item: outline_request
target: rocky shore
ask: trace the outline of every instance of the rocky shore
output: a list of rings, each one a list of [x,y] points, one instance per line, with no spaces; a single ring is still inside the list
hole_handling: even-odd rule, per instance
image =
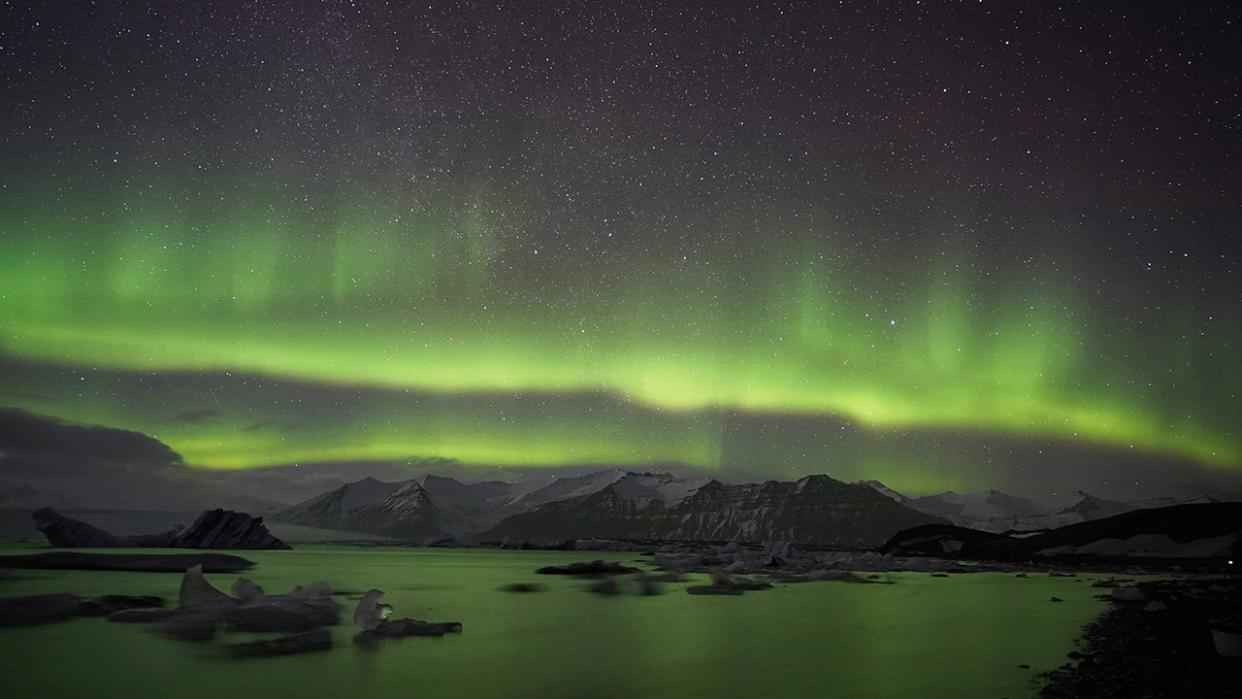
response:
[[[1049,699],[1176,697],[1234,697],[1242,686],[1242,657],[1222,656],[1214,632],[1242,634],[1242,579],[1234,578],[1200,578],[1156,581],[1113,590],[1109,595],[1114,607],[1084,629],[1080,649],[1069,654],[1070,662],[1049,674],[1041,695]]]

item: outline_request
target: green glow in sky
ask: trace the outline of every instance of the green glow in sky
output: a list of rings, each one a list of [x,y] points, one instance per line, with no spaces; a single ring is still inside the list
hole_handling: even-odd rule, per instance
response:
[[[480,396],[470,409],[445,415],[398,405],[353,406],[319,422],[337,426],[296,437],[245,428],[248,419],[279,419],[292,408],[262,408],[262,392],[247,397],[245,415],[196,424],[168,424],[169,405],[211,407],[219,396],[201,395],[112,401],[96,396],[62,404],[56,414],[155,433],[197,467],[232,468],[302,461],[398,458],[416,453],[490,464],[682,462],[711,468],[720,460],[720,425],[702,417],[708,411],[840,416],[874,430],[921,426],[1035,435],[1174,455],[1225,469],[1242,463],[1242,444],[1232,428],[1238,408],[1220,400],[1240,384],[1235,364],[1221,351],[1233,336],[1187,335],[1173,312],[1162,317],[1147,336],[1113,323],[1068,275],[1010,273],[1003,278],[975,274],[957,246],[922,244],[913,252],[880,261],[861,254],[826,227],[787,235],[774,218],[769,245],[742,250],[696,250],[682,255],[614,252],[612,257],[571,258],[499,233],[505,223],[478,205],[398,212],[369,201],[338,214],[334,225],[308,227],[272,206],[247,206],[194,221],[147,206],[142,215],[68,218],[26,212],[0,221],[0,350],[12,356],[67,366],[149,372],[233,372],[343,387],[403,389],[446,396]],[[535,405],[579,394],[611,396],[598,410],[561,409],[515,421],[485,401],[488,395]],[[38,398],[9,400],[39,409]]]

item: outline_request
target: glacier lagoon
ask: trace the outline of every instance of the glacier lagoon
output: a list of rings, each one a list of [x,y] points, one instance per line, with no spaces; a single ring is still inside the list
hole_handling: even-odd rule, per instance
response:
[[[332,628],[334,649],[311,654],[239,660],[226,656],[223,643],[276,635],[227,633],[208,643],[171,640],[140,626],[84,617],[47,625],[0,628],[0,672],[7,697],[150,697],[532,697],[753,697],[1020,697],[1038,694],[1040,673],[1063,664],[1083,626],[1104,609],[1090,576],[1052,577],[1045,574],[975,573],[937,577],[921,572],[880,574],[890,584],[790,583],[739,597],[691,596],[684,589],[707,576],[689,576],[688,582],[666,585],[664,595],[603,597],[586,591],[590,581],[534,574],[535,568],[600,557],[642,567],[639,553],[427,549],[304,545],[293,551],[237,551],[258,565],[245,573],[207,575],[218,588],[226,590],[240,574],[276,594],[317,579],[331,583],[343,608],[340,624]],[[0,597],[67,591],[87,598],[104,594],[156,594],[175,607],[180,574],[83,571],[0,570]],[[374,586],[384,590],[396,616],[464,623],[462,635],[388,640],[371,650],[353,643],[352,609],[359,594]],[[536,582],[543,591],[527,593],[502,592],[503,585]],[[49,550],[41,546],[0,546],[3,555]]]

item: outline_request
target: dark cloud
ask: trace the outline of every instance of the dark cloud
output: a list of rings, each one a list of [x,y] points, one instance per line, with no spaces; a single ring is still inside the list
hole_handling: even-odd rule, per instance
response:
[[[175,451],[158,440],[139,432],[92,425],[80,425],[14,408],[0,408],[0,451],[6,459],[16,456],[77,463],[88,469],[97,466],[135,468],[152,470],[180,466],[183,460]]]

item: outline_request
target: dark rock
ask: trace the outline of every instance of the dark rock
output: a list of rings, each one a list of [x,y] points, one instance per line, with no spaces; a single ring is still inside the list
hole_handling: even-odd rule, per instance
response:
[[[800,583],[829,581],[862,584],[894,584],[889,580],[885,580],[881,575],[871,575],[864,578],[851,571],[830,569],[818,569],[799,574],[791,573],[783,573],[776,575],[773,579],[786,583]]]
[[[92,525],[63,515],[51,508],[43,508],[32,514],[37,527],[53,546],[75,548],[144,547],[231,549],[290,549],[288,545],[273,536],[262,523],[262,518],[227,510],[217,509],[203,512],[187,530],[178,527],[163,533],[125,537],[116,536]]]
[[[414,619],[404,618],[395,620],[388,620],[383,622],[370,632],[384,638],[398,638],[410,636],[442,636],[449,633],[460,633],[463,625],[459,622],[428,622]]]
[[[577,562],[564,566],[549,566],[537,569],[536,574],[555,575],[568,575],[585,577],[638,573],[639,569],[625,566],[617,562],[606,562],[601,560],[586,562]]]
[[[541,591],[545,589],[543,586],[535,583],[526,583],[513,583],[505,585],[500,588],[502,591],[514,593],[529,593]]]
[[[77,613],[82,616],[108,616],[116,612],[127,610],[149,608],[158,608],[163,606],[163,599],[157,596],[141,596],[105,595],[81,603]]]
[[[63,570],[102,570],[140,572],[182,572],[193,566],[201,566],[204,571],[212,573],[236,572],[252,568],[254,563],[241,557],[225,554],[119,554],[60,552],[7,556],[0,556],[0,569],[7,568]]]
[[[177,534],[168,545],[175,548],[239,549],[291,549],[289,545],[272,535],[263,524],[263,518],[223,509],[204,511],[189,528]]]
[[[0,598],[0,626],[39,624],[68,619],[77,613],[81,600],[77,596],[66,593],[54,593],[19,597]]]
[[[235,657],[268,657],[329,650],[333,647],[330,633],[324,628],[303,633],[272,639],[232,644],[228,645],[229,653]]]
[[[1057,603],[1059,603],[1065,601],[1061,598],[1055,596],[1051,596],[1053,597],[1050,597],[1050,602]]]
[[[771,583],[757,581],[747,578],[730,576],[724,573],[717,572],[713,574],[712,584],[704,586],[693,586],[686,589],[688,593],[696,595],[739,595],[746,591],[761,590],[771,588]]]
[[[712,585],[704,586],[692,586],[687,588],[687,592],[692,595],[716,595],[739,596],[743,594],[742,590],[734,588],[720,587]]]
[[[127,542],[123,539],[87,523],[63,515],[52,508],[43,508],[31,513],[37,527],[46,537],[52,546],[63,547],[94,547],[98,548],[127,546]]]

